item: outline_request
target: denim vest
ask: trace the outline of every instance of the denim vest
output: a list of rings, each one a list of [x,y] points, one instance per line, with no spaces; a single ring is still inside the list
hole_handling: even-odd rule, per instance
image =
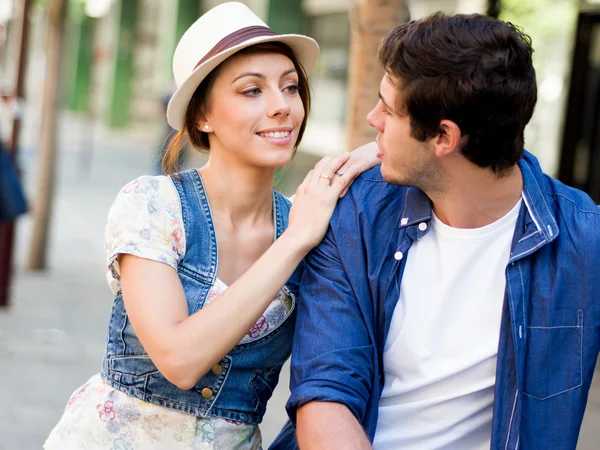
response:
[[[170,383],[158,370],[144,349],[133,329],[125,309],[121,291],[114,299],[108,333],[106,351],[103,363],[102,378],[111,386],[141,400],[197,416],[212,416],[252,424],[260,423],[265,412],[267,403],[278,381],[281,367],[290,355],[295,317],[297,285],[291,279],[283,289],[292,298],[292,307],[282,324],[256,340],[236,346],[189,390],[183,390]],[[202,308],[216,279],[218,262],[217,240],[209,205],[203,184],[196,169],[176,174],[172,179],[180,198],[186,237],[186,252],[178,266],[178,273],[185,292],[190,316]],[[283,195],[273,190],[273,213],[276,237],[280,236],[287,226],[290,203]]]

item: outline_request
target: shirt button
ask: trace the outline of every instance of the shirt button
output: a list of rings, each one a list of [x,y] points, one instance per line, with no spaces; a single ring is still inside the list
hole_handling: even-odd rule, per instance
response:
[[[407,224],[408,222],[408,218],[402,218],[401,221],[401,225],[403,226]]]
[[[403,257],[403,253],[399,251],[394,254],[394,258],[397,260],[401,260]]]
[[[427,223],[423,222],[418,225],[418,229],[421,231],[425,231],[427,228]]]
[[[222,373],[223,369],[223,367],[219,364],[215,364],[212,368],[212,372],[216,375],[220,375]]]
[[[209,399],[212,397],[213,393],[213,391],[209,388],[204,388],[203,390],[202,388],[201,394],[204,399]]]

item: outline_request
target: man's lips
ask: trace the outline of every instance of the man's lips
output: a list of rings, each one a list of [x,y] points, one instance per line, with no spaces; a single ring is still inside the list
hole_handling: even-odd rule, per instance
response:
[[[376,139],[377,149],[376,157],[380,159],[382,158],[384,154],[379,143],[378,139]]]

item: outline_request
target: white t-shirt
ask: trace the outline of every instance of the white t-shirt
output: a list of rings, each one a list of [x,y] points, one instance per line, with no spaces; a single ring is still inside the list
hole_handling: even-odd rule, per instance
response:
[[[444,224],[434,215],[430,225],[432,229],[411,247],[402,280],[399,301],[395,308],[384,350],[385,383],[379,405],[379,418],[374,443],[374,450],[489,449],[490,445],[496,362],[502,309],[505,292],[505,271],[509,258],[513,235],[520,207],[521,199],[507,215],[493,223],[477,229],[457,229]]]

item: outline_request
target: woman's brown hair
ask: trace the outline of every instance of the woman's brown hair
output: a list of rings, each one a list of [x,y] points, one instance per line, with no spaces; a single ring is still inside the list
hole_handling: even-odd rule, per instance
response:
[[[197,88],[192,97],[186,110],[184,124],[182,128],[173,136],[164,153],[162,161],[162,167],[165,174],[172,174],[178,170],[180,154],[188,142],[198,151],[208,151],[210,147],[208,134],[198,129],[198,124],[207,116],[212,88],[220,70],[221,64],[206,76]],[[308,77],[304,68],[291,48],[286,44],[279,42],[267,42],[247,47],[234,55],[265,53],[277,53],[288,57],[294,65],[299,77],[298,91],[305,110],[305,115],[299,130],[298,136],[294,148],[294,153],[299,145],[303,136],[310,111],[311,98]]]

